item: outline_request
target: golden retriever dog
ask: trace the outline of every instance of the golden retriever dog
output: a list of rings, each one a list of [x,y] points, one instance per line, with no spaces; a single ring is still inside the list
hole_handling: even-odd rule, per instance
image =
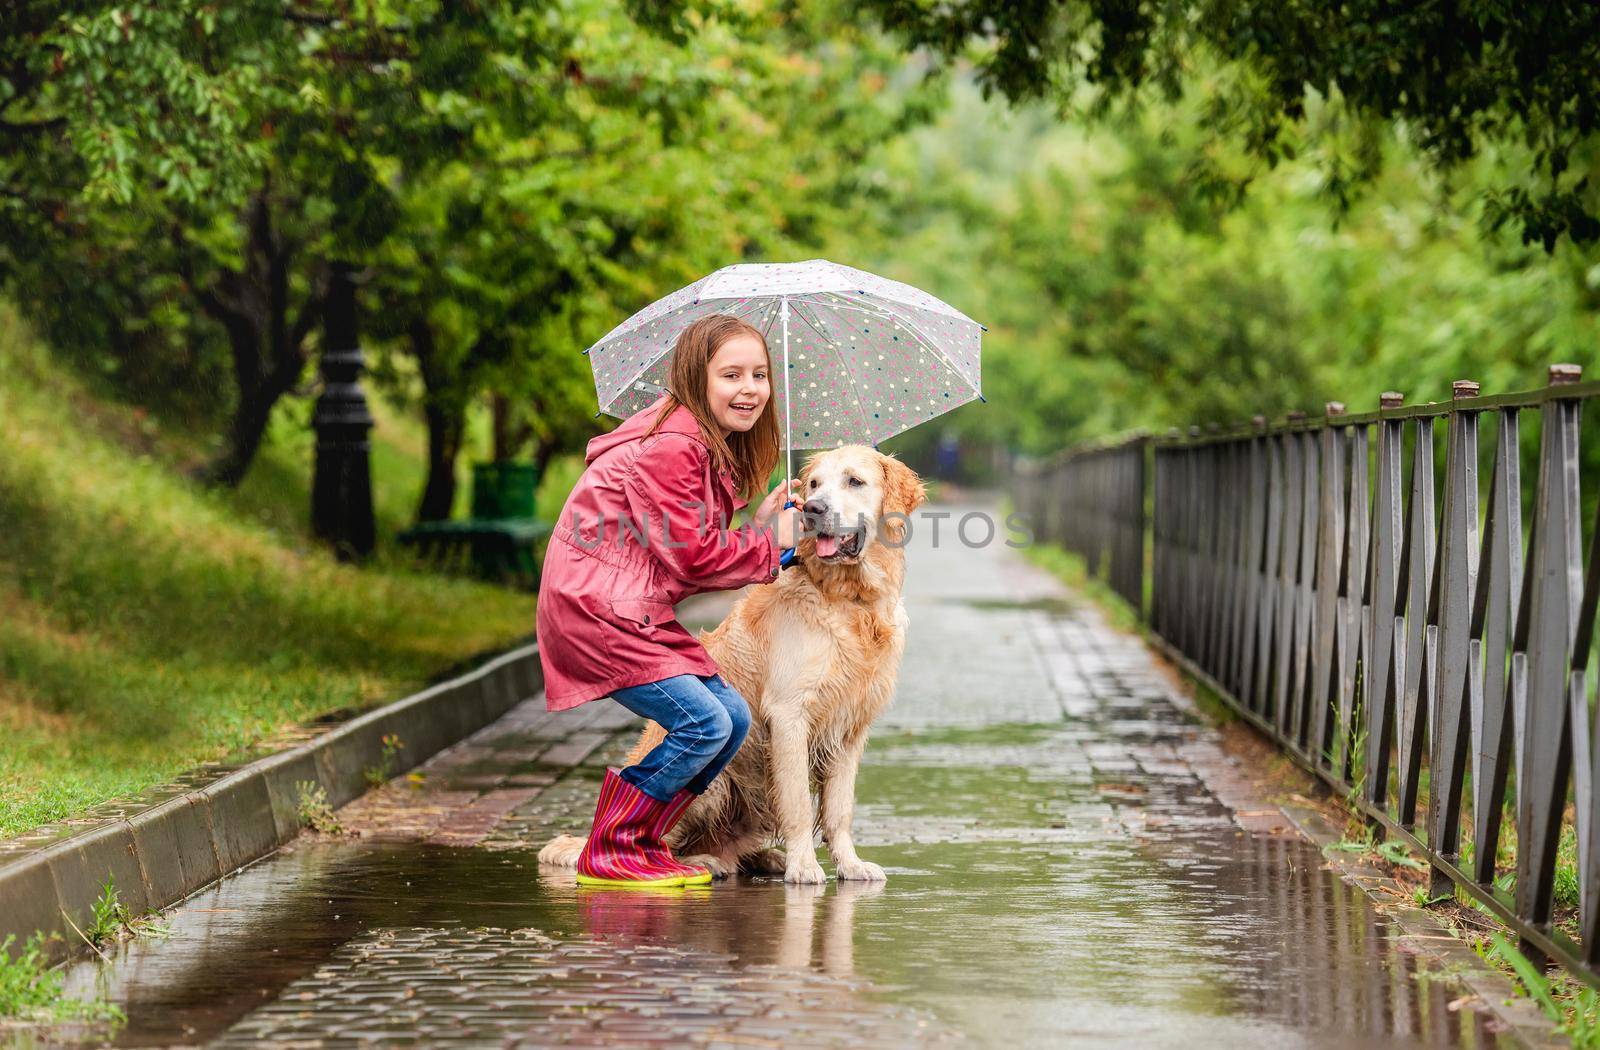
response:
[[[751,731],[736,756],[667,837],[677,857],[709,867],[719,879],[737,871],[784,876],[787,883],[816,884],[827,881],[813,843],[819,825],[840,880],[885,881],[884,869],[857,856],[851,833],[857,771],[872,723],[891,702],[904,647],[907,618],[901,596],[905,565],[903,548],[911,513],[927,499],[920,477],[902,462],[864,446],[845,446],[814,455],[799,474],[809,527],[797,546],[797,561],[772,584],[752,587],[717,628],[699,635],[727,681],[747,699],[752,712]],[[585,839],[564,835],[553,839],[538,855],[542,865],[574,868]],[[664,729],[651,721],[626,761],[635,764],[664,738]],[[813,811],[813,783],[821,801]]]

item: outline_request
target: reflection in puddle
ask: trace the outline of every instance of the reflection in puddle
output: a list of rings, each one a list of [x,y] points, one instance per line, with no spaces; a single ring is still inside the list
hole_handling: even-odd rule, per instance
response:
[[[171,942],[127,945],[113,968],[77,967],[73,984],[109,977],[101,989],[121,1002],[130,1020],[116,1040],[121,1046],[216,1041],[221,1046],[320,1038],[444,1040],[528,1038],[538,1042],[572,1042],[601,1031],[608,1041],[631,1045],[655,1023],[653,1038],[687,1039],[710,1033],[767,1038],[780,1029],[809,1046],[852,1037],[887,1046],[952,1038],[928,1012],[862,996],[866,983],[853,980],[853,917],[857,899],[884,892],[882,886],[786,887],[777,882],[658,890],[587,889],[572,884],[569,873],[541,875],[532,854],[391,845],[367,847],[317,842],[243,872],[175,914]]]
[[[895,704],[877,726],[858,783],[856,844],[890,874],[889,885],[793,888],[765,879],[666,892],[579,889],[569,873],[541,874],[534,857],[548,836],[585,823],[604,760],[625,753],[629,739],[578,721],[554,744],[541,709],[505,718],[429,778],[431,801],[368,810],[377,834],[463,844],[308,839],[194,897],[170,916],[172,938],[123,946],[112,965],[80,964],[68,976],[79,995],[99,983],[129,1014],[124,1045],[410,1042],[486,1045],[623,1045],[920,1046],[951,1040],[986,1046],[1214,1047],[1496,1045],[1489,1018],[1462,1006],[1456,982],[1420,972],[1393,923],[1298,838],[1248,833],[1195,771],[1216,739],[1172,703],[1139,640],[1115,636],[1054,588],[1004,582],[1024,570],[1000,558],[920,548],[907,601],[914,626]],[[990,600],[1011,592],[1034,600]]]
[[[127,946],[115,967],[79,966],[74,982],[93,981],[100,970],[131,1019],[118,1041],[128,1045],[219,1040],[226,1045],[331,1037],[632,1044],[667,1033],[676,1041],[734,1037],[801,1045],[926,1043],[955,1035],[983,1045],[1054,1046],[1067,1039],[1100,1045],[1405,1045],[1416,1042],[1494,1045],[1481,1015],[1447,1008],[1460,993],[1450,981],[1418,980],[1411,955],[1394,951],[1392,926],[1299,839],[1241,835],[1192,778],[1140,776],[1134,822],[1082,771],[1056,729],[995,728],[970,734],[966,756],[983,764],[955,765],[962,733],[890,738],[863,772],[858,845],[891,872],[888,886],[789,887],[766,879],[671,891],[580,890],[566,874],[539,873],[532,851],[309,841],[204,893],[174,915],[171,941]],[[529,828],[532,843],[551,829]]]

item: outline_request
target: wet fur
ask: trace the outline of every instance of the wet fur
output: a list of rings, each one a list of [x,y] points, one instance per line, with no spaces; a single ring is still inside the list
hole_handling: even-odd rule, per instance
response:
[[[878,537],[870,532],[856,562],[829,564],[816,557],[814,537],[803,537],[798,546],[799,567],[784,572],[776,583],[752,588],[716,629],[699,635],[725,677],[749,702],[753,716],[750,734],[728,768],[689,809],[668,840],[677,856],[706,864],[720,877],[739,870],[784,876],[789,883],[824,882],[814,846],[814,831],[820,827],[840,879],[883,881],[882,869],[857,857],[851,835],[856,773],[871,725],[891,701],[904,647],[907,619],[900,595],[904,578],[903,525],[891,517]],[[858,510],[876,522],[893,513],[908,515],[926,499],[920,478],[901,462],[864,446],[847,446],[814,456],[798,476],[808,493],[815,477],[848,522]],[[561,835],[540,852],[541,863],[574,867],[585,839]],[[665,737],[664,729],[651,722],[627,758],[636,763]],[[851,474],[871,481],[847,491],[841,482]],[[812,810],[812,785],[818,789],[820,804]]]

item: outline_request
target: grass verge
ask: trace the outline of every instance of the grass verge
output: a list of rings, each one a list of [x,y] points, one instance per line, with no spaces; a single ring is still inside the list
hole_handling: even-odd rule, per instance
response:
[[[1136,612],[1104,581],[1088,572],[1086,561],[1082,556],[1057,545],[1036,542],[1020,549],[1027,560],[1055,576],[1079,593],[1093,600],[1111,625],[1124,632],[1141,633],[1143,629]]]
[[[102,999],[86,1000],[69,997],[63,992],[64,974],[47,965],[41,935],[36,934],[23,945],[16,947],[14,937],[8,935],[0,945],[0,1035],[10,1029],[14,1035],[20,1028],[74,1021],[120,1023],[126,1018],[118,1007]]]
[[[0,316],[0,631],[0,839],[162,782],[204,761],[226,758],[291,725],[342,709],[362,709],[405,694],[462,659],[525,638],[533,629],[533,598],[499,588],[413,571],[391,555],[363,569],[339,564],[303,534],[308,474],[281,466],[299,462],[303,449],[269,446],[242,492],[203,491],[176,469],[193,451],[186,438],[163,430],[138,408],[109,401],[59,365],[9,313]],[[420,473],[406,452],[408,438],[393,418],[375,439],[375,498],[391,526],[414,496]]]

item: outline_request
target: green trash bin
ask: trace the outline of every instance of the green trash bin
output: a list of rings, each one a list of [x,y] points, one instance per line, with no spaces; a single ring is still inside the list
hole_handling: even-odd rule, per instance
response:
[[[471,509],[471,518],[478,519],[533,518],[535,514],[536,493],[538,484],[538,470],[534,464],[512,461],[474,463]]]

